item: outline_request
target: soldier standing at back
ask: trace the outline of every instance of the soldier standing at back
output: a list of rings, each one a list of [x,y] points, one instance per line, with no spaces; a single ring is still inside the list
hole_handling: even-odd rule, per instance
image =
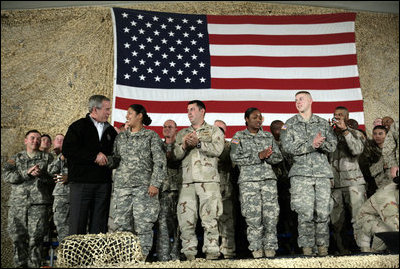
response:
[[[293,254],[298,252],[297,239],[297,215],[290,207],[290,182],[289,173],[292,163],[291,156],[283,151],[280,136],[281,129],[284,124],[285,123],[279,120],[275,120],[271,122],[270,129],[276,143],[281,151],[283,157],[283,161],[273,165],[271,165],[277,178],[278,200],[280,209],[279,214],[279,218],[277,226],[279,245],[288,254]],[[279,238],[279,234],[283,235]]]
[[[206,255],[206,259],[218,259],[220,254],[219,249],[219,243],[218,220],[223,211],[220,190],[220,181],[218,171],[218,158],[222,153],[224,146],[224,137],[222,131],[217,127],[207,124],[204,120],[206,110],[204,103],[198,100],[193,100],[188,103],[188,117],[191,123],[191,126],[182,130],[178,133],[174,150],[174,154],[178,160],[182,159],[183,185],[179,196],[178,207],[178,220],[181,232],[182,248],[181,252],[185,254],[187,260],[194,260],[197,253],[197,246],[198,242],[195,230],[199,212],[204,232],[204,238],[203,251]]]
[[[390,169],[390,173],[392,178],[398,177],[399,169],[399,121],[396,121],[396,122],[392,124],[390,130],[386,136],[383,148],[382,153],[384,160],[384,161],[388,166]]]
[[[69,222],[70,210],[69,195],[68,174],[67,161],[61,152],[64,136],[61,134],[57,134],[53,142],[54,146],[54,152],[58,155],[56,155],[54,160],[48,167],[48,172],[52,175],[56,176],[56,185],[52,193],[54,198],[53,207],[53,218],[56,228],[58,236],[58,242],[60,242],[69,235]]]
[[[219,158],[218,165],[218,170],[220,178],[220,187],[223,206],[223,212],[219,219],[218,223],[221,240],[220,251],[224,256],[225,259],[231,259],[235,257],[236,246],[235,244],[234,213],[233,204],[234,206],[233,197],[233,188],[231,180],[231,176],[232,164],[230,157],[230,142],[225,139],[224,149],[222,153]],[[213,125],[219,127],[225,136],[227,125],[221,120],[217,120],[216,120]]]
[[[351,219],[351,224],[354,226],[355,218],[360,208],[366,199],[366,192],[365,181],[358,162],[358,157],[363,153],[364,149],[365,139],[362,133],[349,127],[347,123],[349,116],[348,108],[343,107],[336,107],[334,114],[334,122],[335,132],[338,141],[337,148],[331,155],[331,161],[334,178],[334,185],[332,189],[333,207],[331,214],[331,221],[333,228],[333,235],[340,254],[348,254],[349,250],[344,247],[342,241],[342,230],[345,223],[345,208],[350,209]],[[349,241],[346,245],[350,245]]]
[[[388,131],[383,125],[378,125],[373,128],[373,141],[370,146],[374,148],[370,152],[370,156],[368,156],[370,161],[370,170],[371,174],[374,178],[377,188],[379,189],[391,183],[392,183],[392,178],[390,174],[390,168],[384,161],[382,154],[382,147],[383,149],[385,139],[387,135]]]
[[[39,151],[41,135],[37,130],[31,130],[26,133],[24,142],[26,146],[26,150],[20,152],[13,156],[4,166],[4,181],[11,184],[11,192],[9,200],[8,231],[14,247],[14,263],[16,267],[26,267],[37,268],[41,266],[41,257],[43,241],[48,223],[48,212],[47,208],[51,203],[51,194],[48,186],[52,183],[52,178],[47,172],[48,165],[54,160],[51,154]]]
[[[331,182],[333,175],[328,159],[327,154],[336,150],[337,140],[332,129],[326,120],[312,113],[311,107],[312,103],[312,99],[310,93],[306,91],[301,91],[296,93],[296,107],[299,113],[288,120],[282,128],[281,133],[281,138],[284,151],[293,155],[293,165],[289,173],[291,187],[290,191],[291,195],[291,208],[298,213],[298,244],[303,250],[304,255],[312,255],[312,247],[317,246],[319,255],[324,256],[328,254],[329,238],[329,225]]]
[[[182,185],[182,176],[181,161],[176,160],[173,154],[173,150],[176,139],[177,129],[176,121],[171,120],[166,120],[163,126],[163,134],[165,139],[163,144],[163,148],[167,158],[167,176],[164,178],[159,198],[160,202],[160,212],[158,217],[157,226],[156,253],[157,251],[158,260],[163,261],[178,260],[180,256],[179,241],[179,229],[177,217],[177,206],[179,191]],[[169,239],[173,237],[173,242]]]

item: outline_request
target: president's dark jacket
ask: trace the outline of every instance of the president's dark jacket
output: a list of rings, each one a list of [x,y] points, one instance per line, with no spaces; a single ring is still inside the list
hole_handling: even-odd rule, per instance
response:
[[[99,141],[98,132],[88,113],[85,118],[81,118],[70,125],[64,139],[62,151],[63,155],[68,159],[68,179],[70,182],[83,183],[111,183],[112,179],[112,170],[104,166],[100,166],[94,162],[98,153],[101,152],[107,156],[112,154],[114,141],[117,133],[113,127],[106,121],[101,141]]]

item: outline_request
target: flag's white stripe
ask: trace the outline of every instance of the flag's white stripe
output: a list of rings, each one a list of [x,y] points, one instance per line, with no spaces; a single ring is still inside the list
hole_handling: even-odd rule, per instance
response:
[[[316,56],[330,56],[341,55],[356,54],[356,49],[354,43],[344,43],[342,44],[314,45],[300,45],[296,46],[290,45],[222,45],[210,44],[210,55],[215,56],[256,56],[293,57]]]
[[[163,126],[165,121],[171,119],[175,121],[178,126],[186,126],[190,125],[188,118],[187,113],[148,113],[148,114],[152,120],[151,126]],[[213,123],[217,119],[223,120],[228,126],[238,126],[245,125],[244,113],[212,113],[207,112],[205,117],[205,121],[209,123]],[[264,118],[264,123],[262,125],[269,126],[273,120],[280,120],[284,122],[294,115],[296,114],[291,113],[264,113],[261,111]],[[116,109],[112,112],[115,117],[115,121],[122,122],[126,122],[126,110]],[[364,116],[363,112],[350,112],[349,117],[356,120],[360,124],[364,124]],[[332,113],[316,114],[317,115],[328,120],[333,117],[333,111]]]
[[[199,89],[195,90],[187,89],[159,89],[132,87],[120,85],[116,85],[114,88],[114,94],[119,97],[131,99],[154,101],[188,101],[196,99],[204,101],[212,100],[215,101],[270,101],[294,101],[297,90],[269,90],[247,89],[224,90],[212,89]],[[327,102],[346,101],[363,100],[362,93],[360,88],[350,88],[352,89],[330,90],[308,90],[315,102]]]
[[[350,32],[354,32],[354,21],[348,22],[327,23],[315,24],[291,24],[279,25],[243,24],[218,24],[208,23],[208,30],[209,34],[219,34],[224,35],[228,34],[247,35],[307,35],[330,34]]]
[[[267,67],[221,67],[211,66],[211,77],[216,78],[256,78],[279,79],[329,79],[334,78],[357,77],[358,75],[357,65],[350,65],[348,66],[320,67],[310,68],[298,68],[290,67],[292,68],[284,67],[277,68]]]

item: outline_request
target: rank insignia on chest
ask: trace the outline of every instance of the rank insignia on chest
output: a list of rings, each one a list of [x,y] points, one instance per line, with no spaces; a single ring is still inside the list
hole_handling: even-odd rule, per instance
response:
[[[231,143],[235,144],[239,144],[240,141],[237,139],[233,139],[232,138]]]

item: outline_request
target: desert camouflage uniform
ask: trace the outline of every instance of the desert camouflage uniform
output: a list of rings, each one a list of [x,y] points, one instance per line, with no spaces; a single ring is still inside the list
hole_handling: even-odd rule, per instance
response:
[[[389,169],[395,166],[399,166],[399,121],[397,121],[392,124],[390,129],[385,139],[383,148],[382,153],[384,160],[384,161],[388,166]]]
[[[53,219],[58,235],[58,242],[61,242],[65,237],[69,235],[69,216],[70,212],[69,195],[69,183],[56,183],[55,187],[52,194],[54,198],[53,205]],[[57,174],[68,174],[67,162],[65,158],[63,162],[60,158],[62,154],[59,154],[54,160],[48,167],[48,173],[52,175]]]
[[[242,214],[245,217],[247,225],[247,236],[249,243],[249,248],[252,252],[262,250],[278,250],[277,229],[276,231],[279,213],[279,209],[276,177],[271,166],[271,165],[283,161],[283,157],[271,133],[260,131],[256,134],[252,134],[246,129],[236,133],[231,140],[231,150],[230,155],[233,162],[239,166],[240,172],[238,181],[239,187],[239,196]],[[270,146],[272,146],[273,153],[265,160],[260,160],[258,153]]]
[[[50,153],[38,152],[33,158],[29,157],[26,151],[22,151],[13,156],[4,166],[3,171],[4,181],[11,184],[11,192],[8,203],[9,208],[8,219],[8,232],[14,247],[14,263],[16,267],[40,267],[42,258],[41,256],[43,244],[43,240],[48,224],[48,212],[47,207],[51,205],[52,199],[49,186],[53,181],[51,176],[47,173],[47,167],[53,161],[53,157]],[[38,164],[42,172],[38,178],[27,174],[27,170]]]
[[[345,222],[345,206],[350,208],[351,212],[351,222],[354,227],[355,216],[357,215],[358,211],[366,199],[366,192],[365,181],[358,162],[358,158],[364,151],[365,138],[361,132],[350,128],[348,128],[348,132],[346,136],[341,133],[337,134],[337,138],[338,142],[336,150],[331,155],[331,162],[334,179],[334,185],[332,189],[333,208],[330,216],[333,229],[333,233],[334,239],[340,251],[344,251],[344,247],[342,241],[341,231]]]
[[[118,134],[114,143],[113,156],[109,156],[108,163],[111,168],[118,166],[114,175],[113,205],[114,209],[112,210],[114,222],[117,231],[124,231],[133,232],[138,235],[142,249],[143,255],[147,257],[153,245],[153,232],[152,228],[158,217],[160,207],[158,195],[150,197],[148,193],[148,189],[150,185],[154,186],[160,189],[163,180],[166,176],[166,159],[165,154],[162,148],[162,141],[154,131],[143,128],[135,134],[128,130]]]
[[[282,128],[281,133],[281,139],[284,152],[292,155],[293,159],[293,164],[289,173],[291,187],[290,191],[291,195],[291,207],[298,215],[298,246],[303,248],[307,247],[322,246],[329,246],[329,216],[331,209],[331,202],[330,200],[332,171],[328,159],[327,154],[336,150],[337,140],[327,120],[313,114],[309,120],[305,121],[301,115],[297,114],[289,119]],[[313,140],[319,131],[326,139],[318,149],[313,148]]]
[[[380,153],[380,157],[378,161],[374,163],[371,164],[370,168],[371,176],[373,176],[377,187],[378,189],[383,187],[393,182],[391,177],[390,174],[390,168],[384,163],[384,159],[382,155],[382,149],[377,146],[376,145],[376,150]]]
[[[195,232],[198,215],[198,208],[204,231],[204,242],[202,251],[208,255],[219,255],[219,241],[218,220],[223,210],[220,189],[220,180],[218,172],[218,158],[222,153],[224,146],[224,136],[221,130],[217,127],[205,123],[196,130],[191,126],[180,131],[177,135],[174,153],[177,159],[182,161],[183,183],[178,202],[178,220],[181,232],[182,248],[181,252],[187,255],[197,255],[197,248],[198,240]],[[183,137],[191,132],[196,131],[198,137],[201,142],[201,148],[194,148],[186,150],[182,150]],[[197,201],[198,197],[199,203]]]
[[[174,144],[168,144],[164,142],[163,145],[164,152],[167,153],[167,177],[164,178],[162,188],[160,192],[160,211],[157,224],[157,235],[156,248],[158,259],[161,261],[176,260],[180,258],[179,229],[177,214],[177,207],[179,192],[182,185],[182,176],[181,161],[177,161],[173,155]],[[171,237],[173,240],[171,243]]]
[[[377,190],[375,194],[370,197],[361,207],[356,217],[355,228],[355,233],[357,245],[361,248],[363,247],[370,248],[371,239],[373,238],[372,248],[372,252],[385,250],[386,246],[380,238],[373,236],[377,233],[382,232],[399,231],[399,194],[398,185],[394,183],[391,183]]]
[[[220,251],[224,256],[226,258],[231,258],[235,256],[235,252],[236,248],[235,243],[234,215],[233,206],[233,188],[232,183],[230,177],[230,172],[232,168],[232,163],[230,157],[230,141],[225,141],[224,149],[222,153],[219,158],[218,165],[218,170],[220,178],[220,186],[223,208],[223,212],[218,221],[218,226],[221,239]]]

